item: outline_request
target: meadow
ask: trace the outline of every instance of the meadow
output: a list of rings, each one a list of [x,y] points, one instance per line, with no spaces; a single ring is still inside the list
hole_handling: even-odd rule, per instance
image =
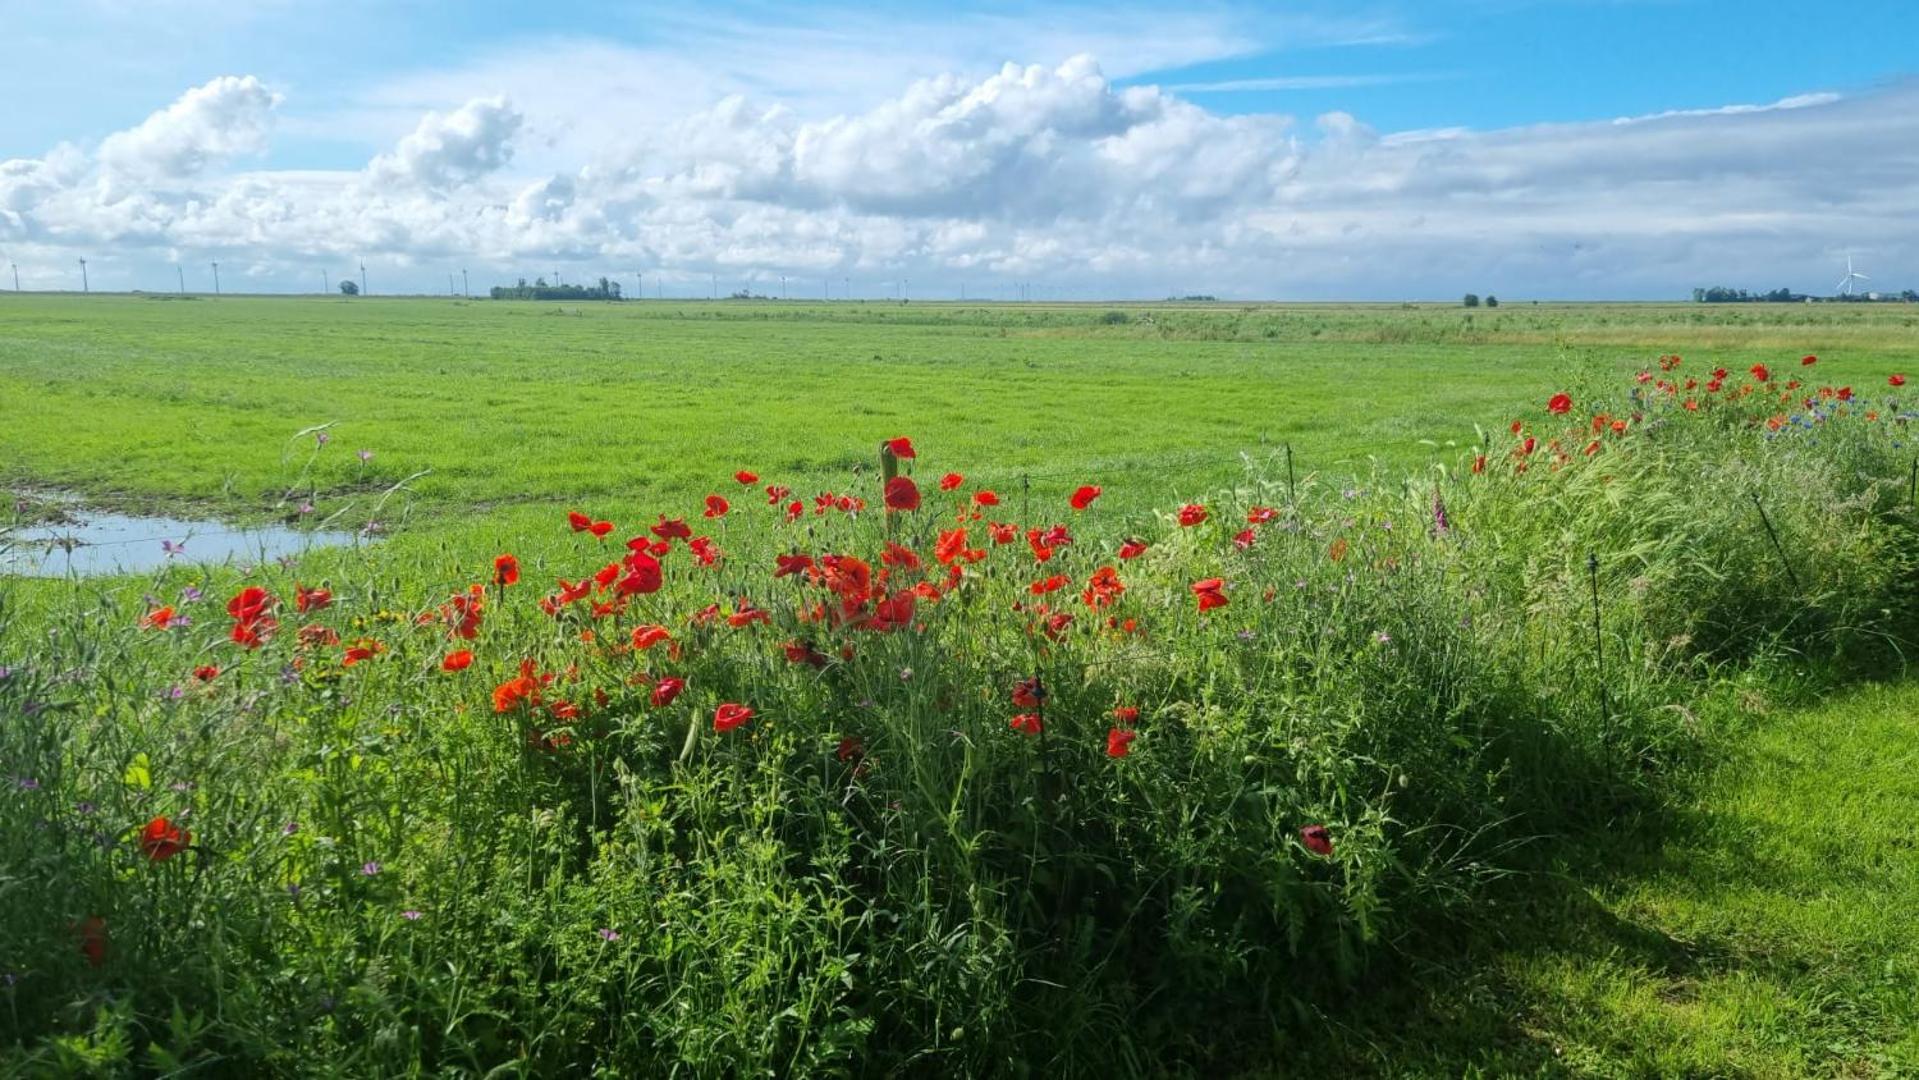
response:
[[[1915,703],[1902,659],[1918,634],[1919,535],[1903,374],[1919,369],[1919,316],[1906,307],[1074,305],[675,303],[592,305],[405,300],[0,296],[0,466],[17,524],[47,513],[52,492],[97,506],[362,530],[379,542],[275,563],[71,581],[0,579],[1,1048],[22,1072],[911,1075],[1266,1074],[1896,1075],[1919,1067],[1910,993],[1919,940],[1894,914],[1917,898],[1902,807]]]

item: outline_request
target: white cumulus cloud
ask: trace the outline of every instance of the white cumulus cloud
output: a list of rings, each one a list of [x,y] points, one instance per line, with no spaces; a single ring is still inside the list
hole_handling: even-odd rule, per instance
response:
[[[271,115],[282,98],[252,75],[241,77],[223,76],[189,90],[167,107],[155,112],[136,127],[108,136],[99,147],[98,158],[105,168],[137,178],[164,180],[192,177],[233,157],[264,152]]]
[[[392,151],[378,156],[369,164],[369,174],[378,183],[445,189],[469,183],[502,168],[512,159],[512,140],[525,120],[504,97],[471,100],[449,114],[427,113],[412,132],[401,139]]]

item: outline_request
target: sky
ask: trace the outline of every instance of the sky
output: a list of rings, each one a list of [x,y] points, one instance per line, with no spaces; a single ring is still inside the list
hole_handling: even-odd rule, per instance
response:
[[[444,292],[463,269],[473,290],[519,278],[612,279],[669,298],[747,291],[808,297],[1151,299],[1190,293],[1249,299],[1440,299],[1470,291],[1513,299],[1684,299],[1701,284],[1831,293],[1850,256],[1875,289],[1919,287],[1919,2],[1865,0],[1827,9],[1785,0],[1412,0],[1266,3],[835,4],[431,3],[420,0],[0,0],[0,254],[28,289],[81,288],[104,290],[210,290],[215,260],[226,291],[312,292],[364,271],[372,292]]]

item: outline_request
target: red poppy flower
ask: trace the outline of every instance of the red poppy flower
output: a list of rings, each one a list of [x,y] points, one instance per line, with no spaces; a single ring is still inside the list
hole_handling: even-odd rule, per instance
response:
[[[1055,575],[1033,583],[1029,586],[1029,590],[1032,595],[1043,595],[1057,590],[1070,583],[1071,579],[1065,575]]]
[[[1199,611],[1204,612],[1227,605],[1229,601],[1223,592],[1224,581],[1217,578],[1209,578],[1196,582],[1190,588],[1196,597]]]
[[[1102,487],[1091,485],[1082,485],[1071,495],[1070,504],[1075,511],[1082,511],[1089,507],[1102,493]]]
[[[517,558],[510,554],[502,554],[494,560],[494,583],[501,587],[510,586],[518,582],[520,575],[520,568]]]
[[[1112,711],[1112,716],[1118,723],[1129,726],[1137,722],[1139,710],[1136,706],[1117,706]]]
[[[776,569],[773,576],[779,578],[813,569],[815,565],[811,555],[803,554],[776,554]]]
[[[759,479],[758,475],[750,471],[744,470],[739,470],[734,475],[734,479],[743,486],[749,486],[757,483]]]
[[[175,609],[170,606],[163,606],[152,610],[142,617],[139,624],[142,628],[163,630],[169,627],[176,617]]]
[[[644,551],[634,551],[621,560],[626,572],[615,587],[618,595],[647,594],[656,592],[661,588],[663,580],[659,561]]]
[[[888,441],[886,445],[896,458],[907,459],[916,458],[916,452],[909,437],[899,437]]]
[[[934,551],[935,559],[943,565],[953,566],[957,561],[976,562],[986,557],[986,551],[979,549],[971,549],[968,545],[968,533],[964,527],[940,532]]]
[[[447,655],[441,662],[441,669],[446,672],[456,672],[467,669],[474,661],[474,654],[469,650],[459,650]]]
[[[1770,372],[1766,365],[1762,363],[1755,363],[1749,370],[1754,379],[1762,383],[1770,381]]]
[[[232,641],[248,649],[257,648],[277,630],[278,622],[269,613],[277,604],[277,599],[258,586],[250,586],[243,589],[230,600],[226,610],[235,621],[229,637]]]
[[[991,522],[988,526],[988,531],[996,545],[1004,545],[1013,542],[1018,539],[1019,533],[1016,525],[1012,523]]]
[[[522,661],[519,676],[495,687],[492,698],[495,713],[507,713],[522,703],[537,706],[540,702],[540,694],[543,681],[537,674],[531,659]]]
[[[1097,610],[1106,608],[1118,602],[1119,598],[1125,591],[1125,586],[1117,575],[1117,571],[1112,566],[1103,566],[1096,569],[1089,579],[1088,585],[1082,594],[1082,602]]]
[[[1471,469],[1474,474],[1479,474],[1483,473],[1486,466],[1487,460],[1486,456],[1482,454],[1475,456]]]
[[[909,476],[895,476],[885,483],[884,502],[889,511],[914,511],[920,507],[920,497],[916,484]]]
[[[715,544],[710,537],[698,536],[688,542],[688,549],[698,563],[703,566],[714,566],[723,553]]]
[[[1888,377],[1888,384],[1893,387],[1900,387],[1906,384],[1906,377],[1902,374],[1894,374]]]
[[[1302,827],[1299,831],[1301,842],[1307,849],[1317,855],[1329,857],[1333,854],[1333,845],[1328,831],[1325,826],[1316,824]]]
[[[1807,355],[1802,358],[1801,362],[1802,366],[1811,366],[1815,364],[1818,359],[1816,355]]]
[[[1276,519],[1278,512],[1275,508],[1260,506],[1255,506],[1249,509],[1246,520],[1251,525],[1259,525],[1268,523]]]
[[[704,516],[708,518],[717,518],[729,513],[730,507],[728,500],[716,494],[711,494],[706,497]]]
[[[1019,708],[1036,709],[1042,706],[1046,696],[1046,692],[1039,677],[1034,677],[1022,680],[1016,684],[1011,696],[1012,703]]]
[[[1549,413],[1556,415],[1562,415],[1570,412],[1573,404],[1571,397],[1565,393],[1557,393],[1550,398],[1547,406]]]
[[[789,662],[808,665],[817,668],[823,668],[828,662],[828,658],[822,654],[809,642],[794,640],[785,643],[782,647]]]
[[[158,862],[167,860],[187,850],[191,840],[191,834],[173,823],[163,814],[151,819],[142,830],[138,842],[140,848],[150,860]]]
[[[728,625],[733,628],[742,628],[755,623],[770,623],[770,612],[754,607],[748,599],[742,597],[736,610],[727,617]]]
[[[990,490],[983,490],[975,492],[973,500],[977,506],[984,507],[996,506],[1000,504],[1000,500],[996,493]]]
[[[323,587],[310,589],[302,585],[296,584],[296,610],[301,613],[317,612],[331,605],[333,598],[331,591]]]
[[[593,523],[593,519],[583,513],[576,511],[569,511],[567,515],[569,526],[574,532],[581,532],[589,530]]]
[[[1027,530],[1026,537],[1030,547],[1037,561],[1043,563],[1050,560],[1054,554],[1054,548],[1045,542],[1045,532],[1036,528]]]
[[[1118,551],[1118,557],[1123,560],[1130,560],[1137,557],[1149,549],[1149,545],[1143,540],[1129,538],[1123,542]]]
[[[209,682],[218,677],[221,672],[220,667],[209,665],[194,668],[193,676],[201,682]]]
[[[691,536],[691,531],[682,518],[668,519],[661,515],[657,523],[649,528],[649,531],[662,540],[685,539]]]
[[[1038,735],[1042,729],[1042,721],[1040,715],[1036,713],[1022,713],[1014,716],[1009,723],[1010,728],[1023,734],[1030,736]]]
[[[865,752],[862,740],[855,736],[847,736],[838,741],[835,751],[835,757],[842,762],[848,762],[855,761],[863,757]]]
[[[100,968],[105,964],[108,946],[107,924],[102,916],[92,915],[81,921],[76,928],[80,937],[80,950],[90,967]]]
[[[917,553],[892,541],[886,541],[880,560],[883,565],[909,571],[920,569],[923,564]]]
[[[791,494],[791,489],[784,485],[769,485],[766,489],[769,505],[777,505]]]
[[[723,733],[737,728],[744,724],[755,715],[754,710],[746,706],[733,703],[723,703],[716,709],[713,722],[714,730]]]
[[[1117,727],[1109,728],[1106,746],[1106,753],[1111,758],[1122,758],[1127,756],[1130,752],[1131,743],[1137,738],[1138,732]]]
[[[1248,527],[1236,534],[1233,538],[1233,543],[1242,550],[1250,549],[1255,544],[1256,536],[1252,528]]]
[[[1201,504],[1187,504],[1179,510],[1178,521],[1182,527],[1194,527],[1209,519],[1209,511]]]
[[[670,630],[663,626],[650,624],[635,627],[631,634],[632,647],[637,650],[644,651],[661,642],[671,640]]]
[[[950,472],[943,475],[939,482],[939,486],[942,491],[952,491],[963,485],[964,481],[963,475],[955,472]]]
[[[359,639],[343,651],[342,667],[350,667],[367,660],[385,651],[384,645],[372,639]]]
[[[1338,537],[1328,547],[1329,558],[1336,563],[1342,561],[1347,554],[1349,549],[1348,541],[1343,537]]]
[[[659,680],[654,686],[651,692],[650,699],[653,706],[662,708],[670,705],[680,694],[684,690],[685,682],[682,678],[667,677]]]
[[[259,586],[248,586],[235,595],[229,602],[227,609],[228,614],[237,621],[250,621],[258,618],[274,608],[277,604],[277,600]]]

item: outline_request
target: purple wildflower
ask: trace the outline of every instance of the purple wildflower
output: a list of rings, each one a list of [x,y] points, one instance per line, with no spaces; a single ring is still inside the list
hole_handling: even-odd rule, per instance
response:
[[[416,921],[421,918],[422,912],[410,909],[401,912],[401,917],[408,921]]]
[[[615,942],[621,940],[621,935],[616,931],[610,928],[600,928],[597,932],[599,937],[608,942]]]
[[[370,877],[378,875],[382,870],[381,864],[376,861],[369,860],[362,865],[361,870],[362,875]]]

